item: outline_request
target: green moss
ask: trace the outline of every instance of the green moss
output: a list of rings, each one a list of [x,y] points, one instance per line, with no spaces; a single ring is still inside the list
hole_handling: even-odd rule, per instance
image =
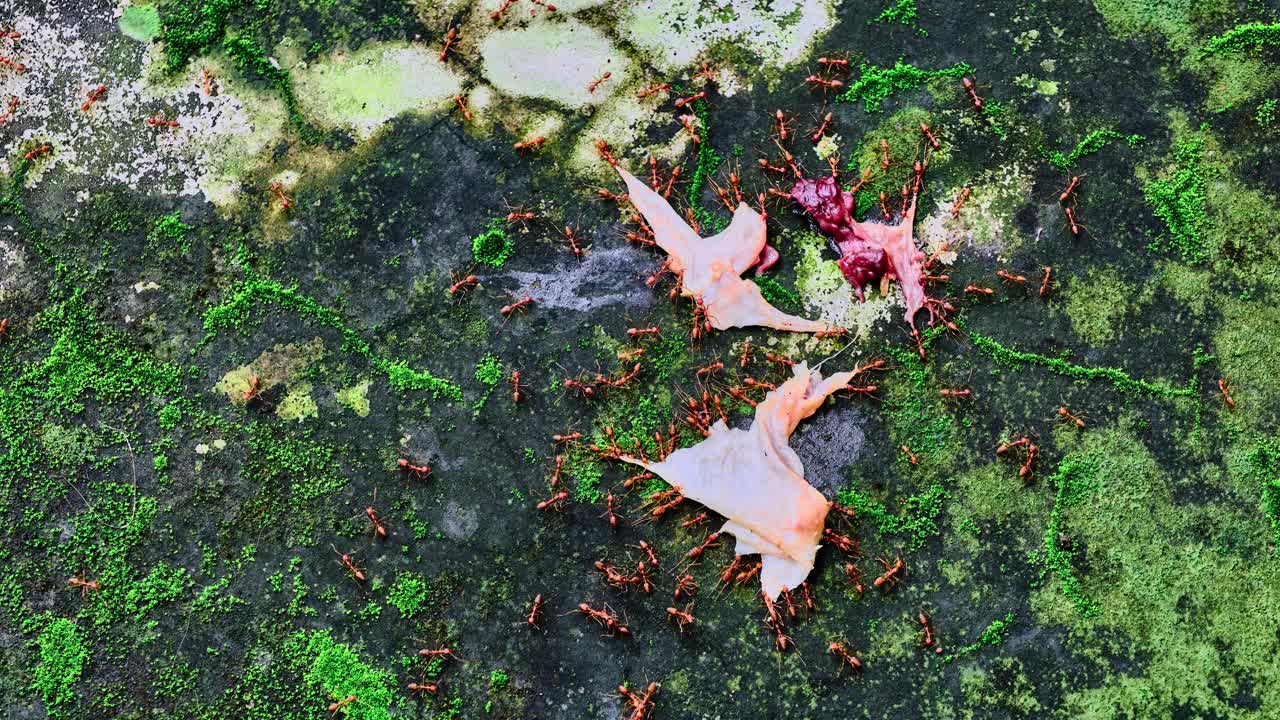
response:
[[[976,641],[968,645],[959,648],[953,653],[944,656],[944,662],[950,663],[986,646],[996,646],[1004,642],[1014,621],[1014,613],[1008,613],[1004,618],[995,620],[987,626]]]
[[[149,42],[160,34],[161,26],[160,17],[156,7],[149,5],[131,5],[123,10],[118,23],[121,30],[125,35],[140,42]]]
[[[893,4],[884,9],[874,18],[866,22],[868,26],[880,23],[897,23],[907,26],[915,26],[917,19],[917,5],[916,0],[894,0]]]
[[[363,662],[349,646],[335,641],[327,631],[318,631],[311,634],[307,641],[306,652],[315,658],[305,675],[306,681],[319,687],[332,699],[339,700],[355,695],[357,701],[345,707],[345,717],[355,720],[381,720],[393,717],[392,712],[399,704],[395,678],[390,672],[373,668]]]
[[[501,670],[494,670],[490,672],[489,681],[489,686],[490,692],[498,692],[504,689],[510,683],[510,676],[505,672]]]
[[[378,369],[386,374],[390,387],[400,391],[431,391],[433,398],[443,396],[460,400],[462,396],[461,388],[452,382],[435,376],[427,371],[414,370],[404,361],[393,360],[377,355],[368,342],[362,339],[356,330],[347,325],[339,312],[320,304],[313,299],[299,292],[296,286],[286,287],[277,282],[248,273],[245,278],[231,288],[223,302],[206,310],[203,317],[203,324],[206,334],[200,345],[206,344],[224,329],[242,327],[259,304],[275,304],[308,319],[339,331],[343,335],[343,349],[365,356]]]
[[[489,220],[485,231],[472,239],[472,250],[474,261],[495,268],[501,268],[514,252],[515,246],[514,241],[507,232],[503,220],[499,218]]]
[[[1044,367],[1058,374],[1080,380],[1108,380],[1119,392],[1145,394],[1163,398],[1196,397],[1200,391],[1192,378],[1187,387],[1180,388],[1133,378],[1122,370],[1114,368],[1084,366],[1071,363],[1062,358],[1057,358],[1015,350],[975,331],[969,331],[969,338],[975,347],[1001,365],[1016,369],[1031,365]]]
[[[1110,267],[1090,268],[1084,277],[1075,276],[1065,285],[1066,312],[1077,335],[1091,345],[1103,345],[1115,339],[1118,326],[1130,310],[1130,301],[1135,299],[1136,291],[1122,280],[1117,271]]]
[[[163,4],[163,25],[162,38],[165,48],[165,71],[175,73],[185,68],[191,58],[204,53],[221,41],[233,13],[254,8],[255,14],[265,14],[271,10],[270,0],[172,0]]]
[[[936,521],[949,494],[939,483],[933,483],[920,492],[899,501],[899,514],[891,513],[883,504],[864,492],[850,486],[838,492],[837,500],[843,505],[853,508],[859,516],[873,523],[882,536],[896,536],[908,540],[908,551],[918,550],[930,538],[938,534],[940,529]]]
[[[862,101],[866,112],[879,112],[883,100],[898,92],[917,89],[930,80],[947,77],[958,78],[971,72],[972,68],[967,63],[958,63],[950,67],[928,70],[904,63],[900,58],[893,67],[882,67],[865,64],[859,65],[859,78],[852,83],[847,91],[836,97],[837,101],[852,103]]]
[[[1277,118],[1280,113],[1280,98],[1270,98],[1262,101],[1257,107],[1255,115],[1255,119],[1259,127],[1265,129],[1274,129],[1277,125]]]
[[[1067,509],[1078,504],[1097,491],[1100,483],[1099,474],[1102,464],[1098,457],[1086,453],[1064,457],[1054,474],[1047,479],[1048,485],[1055,489],[1055,501],[1044,536],[1040,553],[1033,557],[1033,561],[1042,565],[1041,579],[1051,573],[1057,577],[1062,591],[1072,602],[1077,612],[1083,617],[1091,617],[1099,613],[1096,602],[1084,594],[1072,563],[1078,556],[1074,542],[1066,538],[1065,515]]]
[[[48,709],[51,717],[62,717],[67,706],[73,704],[76,698],[76,691],[89,656],[89,650],[82,631],[73,621],[65,618],[55,618],[48,622],[37,637],[38,659],[32,674],[31,689],[40,695]]]
[[[1160,238],[1161,243],[1176,250],[1185,262],[1198,263],[1208,259],[1208,244],[1207,235],[1210,223],[1205,207],[1207,190],[1207,184],[1200,167],[1201,154],[1204,146],[1204,138],[1194,138],[1175,146],[1175,169],[1161,178],[1149,182],[1143,187],[1146,198],[1154,213],[1166,225],[1167,233]]]
[[[484,394],[473,405],[473,410],[477,412],[483,407],[492,393],[503,379],[504,369],[501,361],[491,353],[487,353],[477,365],[474,374],[475,379],[485,387]]]
[[[1091,132],[1082,139],[1069,154],[1064,154],[1058,151],[1054,151],[1047,154],[1050,163],[1061,169],[1066,170],[1076,163],[1080,158],[1099,151],[1109,142],[1115,140],[1123,140],[1133,147],[1146,139],[1140,135],[1127,135],[1108,129],[1099,129]]]
[[[1204,46],[1201,52],[1206,55],[1219,55],[1239,53],[1247,49],[1258,49],[1264,46],[1280,46],[1280,23],[1249,22],[1236,27],[1216,37],[1210,39]]]
[[[429,598],[429,586],[426,578],[416,573],[410,572],[401,572],[396,578],[387,595],[387,601],[398,610],[402,618],[411,619],[426,605]]]
[[[180,212],[176,210],[168,214],[163,215],[155,220],[147,237],[148,248],[166,249],[168,247],[176,247],[181,253],[186,254],[191,250],[191,244],[187,236],[193,227],[182,222]]]
[[[711,126],[705,101],[699,100],[692,107],[701,124],[702,142],[698,143],[697,162],[689,182],[687,198],[696,220],[702,226],[701,231],[704,236],[720,232],[727,226],[727,221],[721,216],[710,212],[702,203],[704,185],[720,166],[722,159],[718,152],[712,147],[711,136]]]
[[[800,308],[801,298],[796,292],[786,287],[770,276],[765,275],[750,278],[760,287],[763,298],[772,305],[788,312],[792,312]]]

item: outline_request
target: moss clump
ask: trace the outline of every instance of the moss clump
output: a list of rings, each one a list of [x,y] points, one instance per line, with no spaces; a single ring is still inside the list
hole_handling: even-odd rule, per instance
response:
[[[472,250],[474,261],[495,268],[501,268],[514,252],[515,246],[514,241],[507,232],[503,221],[499,217],[489,220],[485,231],[472,239]]]
[[[1108,129],[1099,129],[1091,132],[1082,139],[1070,153],[1066,154],[1056,151],[1048,153],[1047,157],[1051,164],[1060,169],[1066,170],[1076,163],[1080,158],[1099,151],[1109,142],[1116,140],[1121,140],[1134,147],[1145,139],[1142,135],[1127,135]]]
[[[1256,49],[1266,46],[1280,46],[1280,23],[1251,22],[1236,27],[1208,41],[1201,51],[1203,55],[1222,55],[1239,53],[1247,49]]]
[[[874,18],[866,22],[868,26],[880,23],[897,23],[907,26],[915,26],[918,12],[916,0],[896,0],[883,10]]]
[[[836,97],[837,101],[852,102],[862,101],[866,112],[879,112],[882,101],[897,92],[917,89],[930,80],[946,77],[960,77],[971,72],[973,68],[965,63],[958,63],[948,68],[922,69],[904,63],[900,58],[893,67],[882,67],[865,64],[859,65],[859,78],[851,84],[847,91]]]
[[[954,653],[944,656],[944,662],[950,663],[985,646],[995,646],[1003,643],[1007,636],[1008,632],[1014,621],[1014,613],[1008,613],[1004,618],[995,620],[987,626],[977,640],[969,645],[960,648]]]
[[[60,717],[66,707],[75,701],[75,691],[89,657],[89,652],[82,631],[73,621],[65,618],[56,618],[49,622],[37,637],[38,659],[32,675],[31,689],[40,695],[48,709],[50,717]]]
[[[860,517],[868,519],[875,525],[882,536],[893,535],[908,539],[908,552],[921,548],[928,539],[938,534],[939,530],[937,519],[949,494],[939,483],[932,483],[919,493],[910,496],[899,503],[900,514],[893,514],[880,502],[854,487],[848,487],[838,491],[837,498],[840,503],[854,509]]]
[[[184,2],[167,2],[163,7],[163,21],[162,38],[165,55],[164,69],[172,74],[185,68],[191,58],[202,54],[222,39],[231,15],[256,4],[254,15],[263,16],[271,10],[270,0],[188,0]]]
[[[1090,269],[1084,278],[1073,277],[1066,286],[1066,312],[1077,335],[1091,345],[1098,346],[1109,342],[1115,338],[1118,326],[1130,309],[1130,301],[1136,294],[1135,289],[1126,284],[1113,268],[1105,267]]]
[[[1266,439],[1258,442],[1255,447],[1246,457],[1249,474],[1261,487],[1261,502],[1263,511],[1271,529],[1273,543],[1280,547],[1280,442],[1274,439]]]
[[[1101,463],[1098,458],[1088,454],[1068,455],[1060,463],[1055,473],[1048,480],[1049,485],[1055,489],[1055,502],[1046,528],[1040,553],[1033,557],[1033,561],[1042,565],[1041,579],[1051,572],[1059,578],[1062,591],[1072,602],[1078,613],[1083,617],[1092,617],[1098,613],[1097,603],[1083,593],[1079,580],[1074,571],[1073,562],[1077,556],[1073,541],[1065,540],[1064,515],[1066,509],[1079,503],[1098,489]]]
[[[176,247],[184,254],[188,253],[191,248],[191,244],[187,237],[188,233],[193,229],[190,225],[183,223],[179,211],[175,210],[156,219],[147,237],[148,246],[153,248]]]
[[[1208,259],[1208,241],[1206,236],[1210,223],[1205,207],[1207,192],[1207,184],[1200,167],[1201,152],[1204,146],[1204,138],[1195,138],[1178,144],[1175,149],[1176,170],[1164,177],[1149,182],[1143,187],[1146,198],[1156,216],[1166,225],[1167,232],[1162,238],[1163,242],[1177,250],[1184,261],[1195,264]]]
[[[692,107],[701,124],[702,140],[698,145],[697,162],[689,183],[687,198],[696,220],[702,227],[702,234],[707,235],[720,232],[728,223],[723,217],[710,212],[702,204],[702,192],[706,182],[719,167],[722,159],[718,152],[713,148],[710,139],[711,126],[705,101],[699,100]]]
[[[1123,371],[1115,368],[1081,366],[1063,359],[1015,350],[975,331],[970,331],[969,336],[975,347],[1001,365],[1016,369],[1030,364],[1044,367],[1058,374],[1080,380],[1108,379],[1118,391],[1143,394],[1166,398],[1183,397],[1195,397],[1200,390],[1193,377],[1186,388],[1177,388],[1134,378]]]
[[[344,707],[345,717],[354,720],[382,720],[392,718],[391,709],[396,706],[398,693],[394,676],[389,672],[375,669],[364,663],[350,647],[334,640],[327,631],[316,631],[309,637],[305,651],[315,658],[305,676],[306,681],[321,688],[328,696],[338,701],[353,695],[358,700]]]
[[[502,379],[504,370],[503,365],[499,359],[491,353],[487,353],[476,366],[473,378],[485,388],[481,397],[473,403],[473,410],[476,414],[481,410]]]
[[[760,276],[751,278],[759,287],[763,296],[770,304],[783,310],[790,311],[800,307],[801,298],[796,292],[786,287],[770,276]]]
[[[1267,129],[1275,128],[1280,107],[1280,98],[1271,98],[1262,101],[1257,107],[1255,115],[1255,119],[1260,128]]]
[[[427,603],[429,596],[429,584],[423,576],[412,572],[402,572],[396,578],[387,595],[387,601],[398,610],[402,618],[409,619],[414,617]]]

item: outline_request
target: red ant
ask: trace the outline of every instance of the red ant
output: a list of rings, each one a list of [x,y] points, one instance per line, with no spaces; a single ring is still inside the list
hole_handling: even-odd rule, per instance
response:
[[[964,293],[969,294],[991,296],[996,292],[993,289],[981,286],[971,284],[964,287]]]
[[[854,671],[861,672],[863,666],[861,661],[850,651],[846,647],[842,642],[836,641],[832,641],[829,645],[829,651],[841,659],[842,665],[846,665]]]
[[[996,275],[1005,282],[1014,283],[1025,286],[1027,280],[1024,276],[1012,274],[1003,270],[997,270]]]
[[[666,610],[669,620],[676,622],[682,633],[686,626],[694,623],[695,619],[691,612],[693,605],[692,600],[682,611],[674,607],[668,607]]]
[[[647,327],[632,327],[627,330],[627,334],[630,338],[634,339],[638,337],[649,336],[656,336],[660,334],[660,328],[656,326],[651,326]]]
[[[464,121],[469,122],[472,120],[472,115],[466,104],[464,96],[460,94],[456,94],[453,99],[458,109],[463,115]]]
[[[529,0],[534,4],[542,7],[548,12],[556,12],[556,6],[548,3],[544,2],[544,0]],[[535,15],[536,11],[531,11],[531,15]]]
[[[202,67],[201,76],[201,81],[203,94],[206,96],[212,96],[214,89],[214,76],[207,67]]]
[[[893,213],[890,209],[887,200],[887,194],[881,190],[879,199],[882,212],[885,220],[890,221],[893,217]]]
[[[698,369],[695,373],[696,376],[701,377],[722,370],[724,367],[724,363],[718,361],[709,364]]]
[[[453,650],[447,647],[442,647],[437,649],[421,649],[418,653],[419,657],[449,659],[457,660],[459,659]]]
[[[564,236],[572,254],[577,258],[581,258],[587,251],[578,245],[578,241],[577,234],[575,230],[566,225],[563,231]]]
[[[79,587],[82,592],[82,597],[87,597],[88,592],[92,591],[96,593],[100,591],[100,583],[96,580],[87,580],[77,577],[70,577],[67,582],[67,587]]]
[[[631,200],[627,194],[622,194],[614,193],[605,188],[598,188],[596,191],[597,195],[603,200],[616,202],[620,204],[625,204]]]
[[[835,72],[848,72],[850,68],[850,63],[849,59],[821,57],[817,59],[817,63],[822,66],[825,70]]]
[[[845,535],[837,533],[829,528],[824,528],[823,533],[823,538],[839,549],[843,554],[858,554],[860,551],[857,541]]]
[[[458,33],[456,27],[450,26],[444,37],[443,47],[438,58],[440,62],[445,62],[452,46],[458,37]]]
[[[702,512],[692,518],[681,523],[681,527],[684,529],[688,529],[701,524],[709,519],[709,516],[707,512]]]
[[[816,611],[816,607],[809,589],[808,582],[802,582],[800,588],[807,613],[812,614]]]
[[[611,530],[617,530],[620,523],[620,517],[615,510],[616,500],[610,491],[606,497],[606,510],[604,514],[608,519]]]
[[[848,329],[836,326],[835,326],[829,329],[815,332],[813,335],[816,339],[824,339],[826,338],[842,336],[848,333]]]
[[[900,446],[900,451],[906,455],[911,465],[919,465],[919,458],[912,451],[909,446],[905,445]]]
[[[461,292],[465,292],[475,287],[478,283],[478,277],[473,274],[468,274],[460,278],[456,275],[451,275],[451,279],[455,280],[447,291],[449,295],[454,296]]]
[[[0,124],[6,123],[14,114],[20,105],[20,99],[16,96],[11,95],[5,112],[0,114]]]
[[[250,376],[248,389],[244,392],[243,400],[246,405],[257,399],[261,399],[260,390],[261,380],[259,376],[255,374]]]
[[[500,308],[500,314],[505,317],[509,318],[512,313],[518,311],[523,312],[526,307],[533,302],[532,297],[526,296],[526,297]]]
[[[1039,294],[1042,299],[1046,299],[1052,290],[1051,277],[1052,270],[1051,266],[1045,266],[1043,277],[1039,290]]]
[[[99,85],[89,93],[86,100],[81,107],[81,111],[88,111],[93,104],[106,93],[107,89],[105,85]]]
[[[438,693],[439,687],[437,683],[426,683],[410,682],[406,685],[406,689],[411,693],[426,693],[434,695],[434,694]]]
[[[887,589],[892,587],[901,581],[902,576],[905,575],[905,564],[900,555],[899,555],[894,563],[889,563],[883,556],[876,559],[885,567],[885,572],[873,581],[873,586],[877,588],[883,587]]]
[[[810,139],[813,144],[818,144],[826,133],[826,131],[833,119],[833,112],[828,112],[821,120],[819,125],[810,136]]]
[[[589,619],[594,620],[603,627],[607,628],[612,635],[631,636],[630,629],[615,615],[610,612],[607,607],[598,610],[593,608],[586,603],[580,603],[576,609]]]
[[[518,152],[534,152],[540,149],[546,141],[546,136],[537,136],[526,140],[519,141],[513,144],[514,150]]]
[[[691,574],[685,574],[676,579],[673,594],[675,600],[680,600],[682,596],[691,597],[698,591],[698,586]]]
[[[651,697],[660,687],[656,682],[650,682],[644,694],[638,694],[628,690],[623,684],[618,687],[620,695],[625,698],[633,710],[626,720],[644,720],[645,716],[652,710],[653,704]]]
[[[701,138],[697,127],[698,120],[695,115],[688,114],[679,116],[679,120],[685,131],[691,138],[693,143],[696,145],[701,143]]]
[[[604,74],[590,83],[588,87],[588,92],[593,94],[600,85],[611,78],[611,72],[605,72]]]
[[[7,66],[13,69],[18,74],[22,74],[27,69],[24,64],[12,58],[4,56],[0,56],[0,66]]]
[[[969,198],[971,193],[971,186],[965,185],[956,199],[950,212],[953,219],[958,219],[961,209]]]
[[[598,154],[610,165],[614,167],[618,167],[618,162],[612,154],[610,147],[606,141],[602,139],[596,141],[595,146]]]
[[[786,117],[782,110],[778,109],[774,115],[774,121],[777,127],[776,132],[777,139],[782,142],[786,142],[788,138],[789,130],[788,130],[791,120]]]
[[[411,463],[408,459],[400,458],[397,463],[401,469],[408,474],[423,480],[432,473],[432,469],[428,466],[421,466]]]
[[[0,319],[0,340],[4,339],[8,336],[9,330],[9,322],[8,318],[3,318],[5,319]]]
[[[370,522],[375,534],[380,540],[384,540],[388,539],[388,532],[384,520],[376,511],[372,506],[368,506],[364,511]]]
[[[45,144],[38,146],[26,153],[24,157],[28,161],[32,161],[37,158],[49,153],[52,151],[52,146],[48,144]]]
[[[344,708],[348,705],[357,701],[356,695],[349,695],[339,701],[333,702],[328,705],[328,710],[333,717],[340,711],[347,714]]]
[[[757,562],[743,572],[738,573],[734,580],[735,584],[736,585],[740,586],[748,582],[759,574],[762,568],[762,562]]]
[[[674,106],[677,108],[682,108],[687,104],[691,104],[697,101],[704,100],[707,96],[707,91],[701,91],[699,92],[687,97],[677,98],[674,102]]]
[[[983,99],[978,95],[974,83],[967,77],[963,77],[963,84],[965,91],[969,96],[975,109],[980,112],[983,110]]]
[[[540,502],[536,506],[539,511],[545,511],[549,509],[557,510],[560,509],[560,504],[569,497],[569,492],[562,490],[557,492],[547,499]]]
[[[995,451],[997,455],[1002,455],[1016,448],[1029,445],[1031,442],[1030,438],[1024,436],[1014,441],[1004,442],[999,445]]]
[[[920,130],[935,152],[941,148],[941,144],[933,134],[929,126],[922,122],[920,125]]]
[[[921,645],[925,648],[933,648],[935,653],[940,654],[943,652],[933,627],[932,622],[928,615],[921,611],[916,618],[916,622],[921,626],[922,630]]]
[[[523,389],[528,388],[526,384],[521,383],[520,378],[520,371],[517,370],[513,371],[508,379],[508,383],[512,386],[512,391],[513,402],[518,404],[521,401],[522,397],[521,393]]]
[[[807,83],[814,89],[821,87],[824,91],[831,90],[837,90],[844,87],[844,83],[838,80],[822,78],[820,76],[811,74],[803,80]]]
[[[153,127],[163,127],[172,130],[179,128],[181,124],[175,119],[165,119],[161,113],[157,113],[145,119],[146,124]]]
[[[1217,382],[1219,390],[1224,402],[1228,408],[1234,410],[1236,406],[1236,402],[1230,393],[1231,387],[1228,383],[1225,378],[1219,378]]]
[[[281,204],[282,210],[288,212],[291,208],[291,203],[283,190],[281,183],[277,182],[273,182],[269,188],[274,192]]]
[[[653,474],[649,472],[641,472],[624,480],[622,484],[625,489],[631,489],[636,483],[653,478]]]
[[[861,581],[862,577],[862,573],[858,567],[852,563],[845,563],[844,568],[845,574],[853,585],[855,589],[860,595],[866,591]]]
[[[1074,195],[1080,184],[1081,180],[1079,176],[1072,176],[1068,186],[1060,195],[1059,198],[1060,203],[1065,204],[1072,200]]]
[[[1003,455],[1017,448],[1022,447],[1026,447],[1026,456],[1025,461],[1019,469],[1019,477],[1028,482],[1033,471],[1033,466],[1038,453],[1038,446],[1033,443],[1030,438],[1024,436],[1014,441],[1002,443],[996,450],[996,455]]]
[[[538,628],[538,619],[542,613],[543,598],[541,594],[537,594],[532,602],[532,606],[526,620],[526,624],[536,629]]]
[[[702,544],[692,549],[686,554],[685,558],[692,563],[700,559],[703,554],[708,548],[718,545],[719,532],[712,532],[705,540]]]
[[[764,158],[760,158],[758,161],[758,165],[762,171],[771,172],[775,174],[784,175],[788,172],[786,168],[770,164],[768,160]]]
[[[1078,416],[1070,412],[1066,406],[1060,406],[1057,411],[1059,416],[1072,423],[1079,429],[1083,429],[1086,427],[1086,423]]]
[[[1080,229],[1073,208],[1066,206],[1064,209],[1072,235],[1078,238],[1080,234]]]
[[[517,0],[503,0],[502,4],[494,11],[489,14],[490,19],[496,23],[501,18],[502,14],[514,4]]]
[[[552,476],[550,480],[550,486],[552,490],[557,489],[564,462],[564,455],[555,455],[555,465]]]
[[[552,441],[555,443],[564,443],[580,439],[582,436],[580,432],[574,432],[567,434],[558,434],[552,435]]]
[[[944,398],[956,399],[963,398],[968,398],[972,396],[972,390],[968,388],[960,389],[943,388],[939,390],[939,395]]]
[[[661,83],[641,90],[637,94],[637,99],[644,99],[660,92],[668,91],[671,87],[669,83]]]
[[[351,578],[358,582],[364,582],[366,579],[366,575],[363,569],[355,565],[353,553],[344,553],[337,551],[335,547],[334,550],[340,557],[340,564],[346,571]]]

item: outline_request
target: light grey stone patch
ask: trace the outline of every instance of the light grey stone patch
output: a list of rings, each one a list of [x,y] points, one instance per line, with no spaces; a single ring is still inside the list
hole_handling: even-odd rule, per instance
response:
[[[443,454],[438,437],[434,429],[427,425],[423,425],[406,430],[404,434],[407,441],[402,443],[403,452],[418,464],[425,464],[433,468],[435,472],[454,470],[464,465],[456,459]]]
[[[450,539],[457,541],[469,540],[475,533],[479,526],[479,518],[478,511],[474,508],[465,508],[454,501],[450,501],[446,506],[440,522],[443,530]]]
[[[650,274],[657,267],[650,257],[631,248],[592,249],[580,262],[566,263],[555,273],[540,273],[520,271],[507,272],[498,277],[512,279],[520,285],[511,293],[517,297],[531,296],[540,307],[563,309],[585,312],[594,308],[618,305],[630,307],[643,307],[653,302],[653,290],[644,284],[642,275]]]
[[[806,480],[830,499],[834,499],[836,493],[845,483],[840,469],[857,461],[862,455],[865,442],[865,434],[862,428],[865,418],[858,409],[846,406],[842,407],[821,409],[812,417],[802,422],[791,440],[791,445],[803,463]]]

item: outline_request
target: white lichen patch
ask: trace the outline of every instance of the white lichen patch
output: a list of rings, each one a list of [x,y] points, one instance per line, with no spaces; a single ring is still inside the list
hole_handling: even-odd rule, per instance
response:
[[[815,234],[806,232],[791,236],[801,255],[796,271],[796,288],[801,296],[806,311],[805,315],[848,329],[856,340],[867,341],[874,324],[879,321],[889,321],[901,314],[894,310],[905,306],[897,286],[886,296],[879,296],[877,288],[866,288],[864,303],[858,300],[852,287],[834,260],[821,257],[826,240]]]
[[[626,83],[630,72],[631,60],[600,31],[575,19],[556,18],[535,22],[523,27],[505,28],[491,33],[480,42],[479,50],[483,61],[484,75],[495,88],[508,96],[546,99],[572,109],[601,103]],[[610,77],[591,88],[607,72]]]
[[[706,3],[699,0],[643,0],[629,5],[620,17],[618,30],[628,42],[646,52],[654,63],[665,70],[674,71],[694,63],[713,43],[730,42],[760,56],[769,67],[785,67],[803,59],[817,40],[833,26],[835,21],[834,3],[829,0],[778,0],[769,4],[753,0],[727,0],[715,3]]]
[[[404,43],[366,44],[353,53],[336,53],[320,61],[293,69],[293,75],[299,101],[309,116],[329,125],[350,128],[362,140],[369,138],[381,125],[403,113],[416,110],[429,112],[438,111],[451,105],[453,96],[461,91],[461,79],[450,67],[438,59],[438,53],[423,46]]]
[[[17,244],[0,240],[0,302],[6,301],[16,285],[20,276],[20,272],[26,265],[24,253]]]
[[[1031,193],[1032,178],[1018,163],[988,170],[972,183],[970,198],[963,204],[957,220],[951,217],[950,211],[962,188],[958,186],[941,191],[935,204],[929,215],[917,221],[917,239],[923,241],[926,246],[937,246],[946,241],[952,248],[972,247],[977,254],[987,258],[1007,254],[1015,249],[1022,239],[1017,233],[1014,217],[1019,207]]]
[[[0,171],[11,172],[14,158],[39,145],[48,144],[53,150],[37,160],[26,177],[28,186],[37,186],[53,171],[161,194],[201,195],[223,205],[236,199],[238,180],[248,162],[279,137],[286,116],[277,96],[265,92],[231,88],[217,65],[197,60],[182,74],[170,80],[147,81],[159,48],[140,43],[123,34],[85,36],[85,27],[116,26],[115,9],[78,3],[48,2],[40,14],[14,17],[12,26],[23,35],[12,52],[26,67],[25,73],[0,73],[0,97],[17,97],[20,103],[0,140]],[[212,95],[204,94],[200,74],[205,66],[216,76]],[[147,125],[151,117],[178,122],[176,128]],[[106,89],[86,110],[82,105],[99,85]]]

